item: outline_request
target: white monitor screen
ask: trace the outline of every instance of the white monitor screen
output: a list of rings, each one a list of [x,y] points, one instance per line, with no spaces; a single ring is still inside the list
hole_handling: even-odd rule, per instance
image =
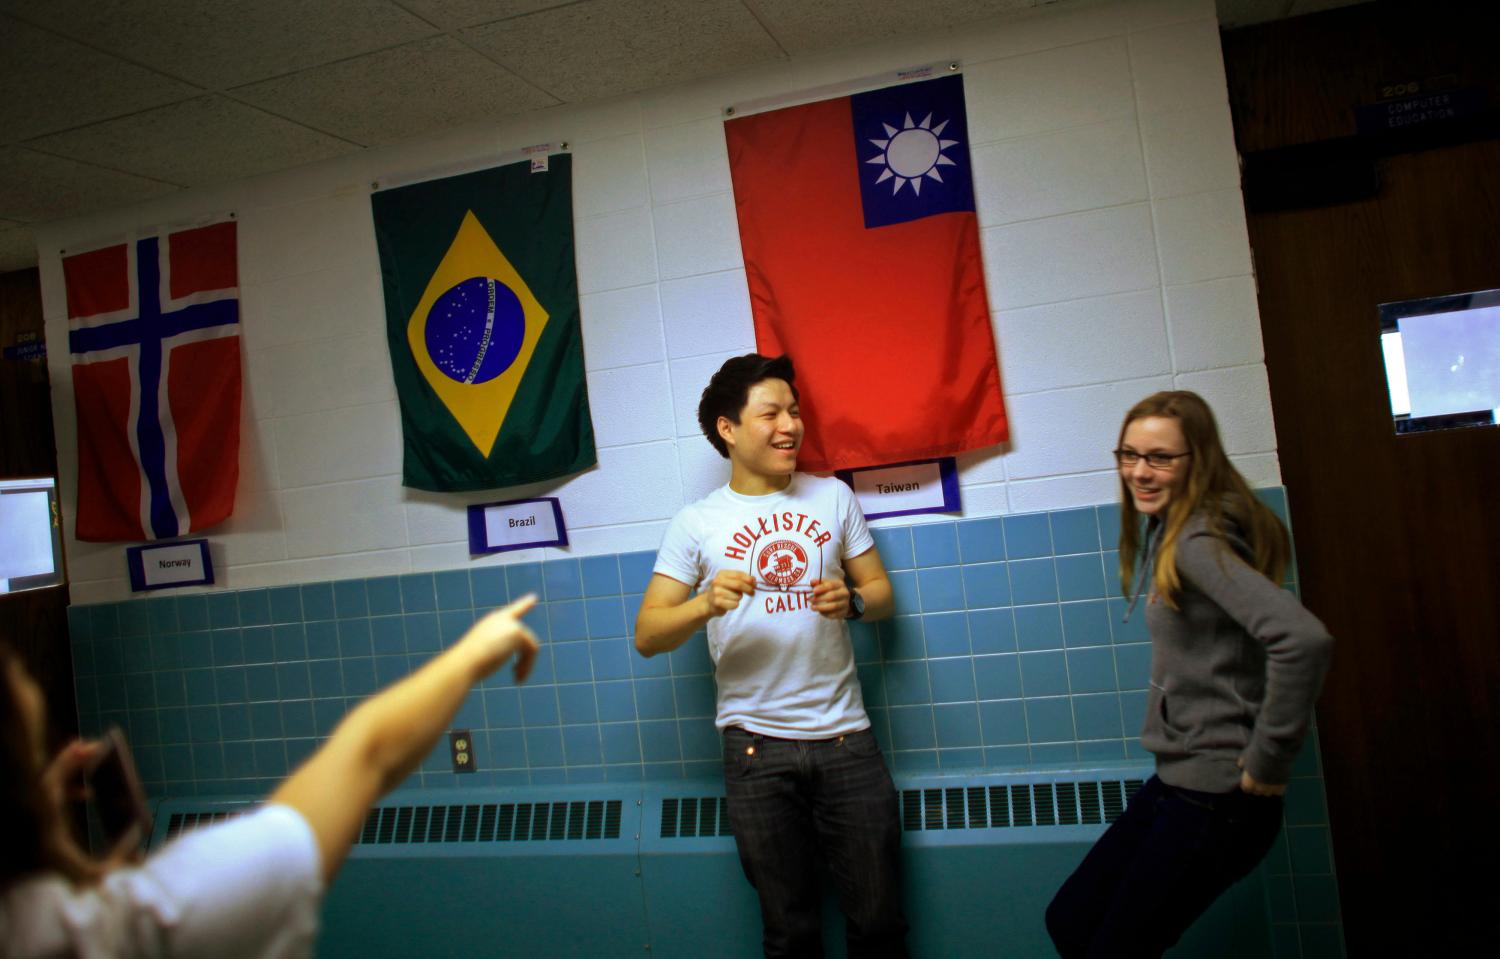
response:
[[[1500,420],[1500,291],[1495,290],[1380,305],[1381,342],[1396,433],[1411,433],[1442,429],[1496,425]]]
[[[59,517],[57,510],[56,486],[54,478],[0,479],[0,594],[58,585],[64,581]]]

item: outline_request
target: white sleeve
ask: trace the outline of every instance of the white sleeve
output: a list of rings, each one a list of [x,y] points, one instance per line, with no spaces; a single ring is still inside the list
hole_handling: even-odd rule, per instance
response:
[[[283,805],[268,805],[224,822],[187,833],[136,867],[116,869],[96,886],[76,888],[55,875],[26,882],[4,897],[5,956],[67,955],[89,959],[148,957],[179,959],[304,959],[313,953],[323,888],[318,848],[312,830],[299,813]]]
[[[691,514],[692,508],[680,510],[670,523],[658,552],[653,571],[695,588],[699,585],[702,578],[702,565],[700,559],[700,539],[697,533],[697,524]]]
[[[851,489],[841,481],[837,481],[839,491],[841,516],[844,530],[844,558],[856,557],[866,552],[874,546],[874,541],[857,498]]]
[[[221,959],[290,959],[312,955],[323,889],[319,851],[312,829],[298,812],[284,805],[268,804],[254,812],[212,827],[190,832],[151,858],[143,869],[181,908],[180,920],[168,934],[168,955],[175,957],[217,957]]]

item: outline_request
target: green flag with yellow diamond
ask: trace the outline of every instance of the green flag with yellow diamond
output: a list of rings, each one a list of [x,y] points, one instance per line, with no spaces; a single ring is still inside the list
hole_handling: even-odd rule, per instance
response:
[[[553,154],[534,172],[532,160],[375,193],[372,205],[383,280],[389,343],[404,432],[404,486],[435,491],[477,490],[532,483],[582,471],[597,462],[585,383],[572,228],[570,155]]]

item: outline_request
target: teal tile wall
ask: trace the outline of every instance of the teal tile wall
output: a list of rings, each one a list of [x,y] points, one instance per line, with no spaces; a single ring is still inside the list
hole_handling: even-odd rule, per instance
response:
[[[543,600],[528,620],[545,643],[531,682],[518,689],[503,671],[471,692],[452,725],[472,730],[479,773],[454,775],[443,742],[424,762],[409,784],[429,788],[617,781],[718,775],[720,746],[713,724],[715,690],[705,642],[698,640],[650,661],[634,653],[630,630],[655,554],[642,552],[265,589],[163,597],[69,609],[81,728],[88,735],[117,724],[127,731],[149,793],[158,796],[262,794],[317,747],[354,703],[401,677],[456,640],[480,613],[531,591]],[[1125,624],[1117,570],[1118,506],[1109,506],[884,528],[874,534],[896,590],[897,616],[877,624],[851,624],[857,667],[875,731],[897,772],[965,771],[1149,759],[1138,743],[1151,654],[1141,615]],[[1287,805],[1287,830],[1271,857],[1271,902],[1278,957],[1317,957],[1343,954],[1326,811],[1315,743],[1306,751]],[[1285,492],[1269,488],[1261,496],[1286,521]]]

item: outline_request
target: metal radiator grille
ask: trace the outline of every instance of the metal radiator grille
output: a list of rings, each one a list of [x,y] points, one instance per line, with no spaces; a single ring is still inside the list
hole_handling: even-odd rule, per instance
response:
[[[1126,802],[1143,785],[1140,779],[1117,781],[1064,782],[919,789],[904,790],[901,795],[903,829],[907,831],[1105,824],[1113,822],[1123,811]]]
[[[712,836],[729,836],[733,834],[727,817],[727,800],[723,797],[676,797],[664,799],[660,827],[660,837],[665,838],[686,838]]]
[[[372,809],[357,840],[360,844],[452,843],[595,840],[620,838],[622,800],[573,800],[552,802],[379,807]]]
[[[220,810],[221,811],[201,812],[173,813],[169,818],[166,836],[169,840],[184,832],[206,825],[223,821],[239,813]]]

